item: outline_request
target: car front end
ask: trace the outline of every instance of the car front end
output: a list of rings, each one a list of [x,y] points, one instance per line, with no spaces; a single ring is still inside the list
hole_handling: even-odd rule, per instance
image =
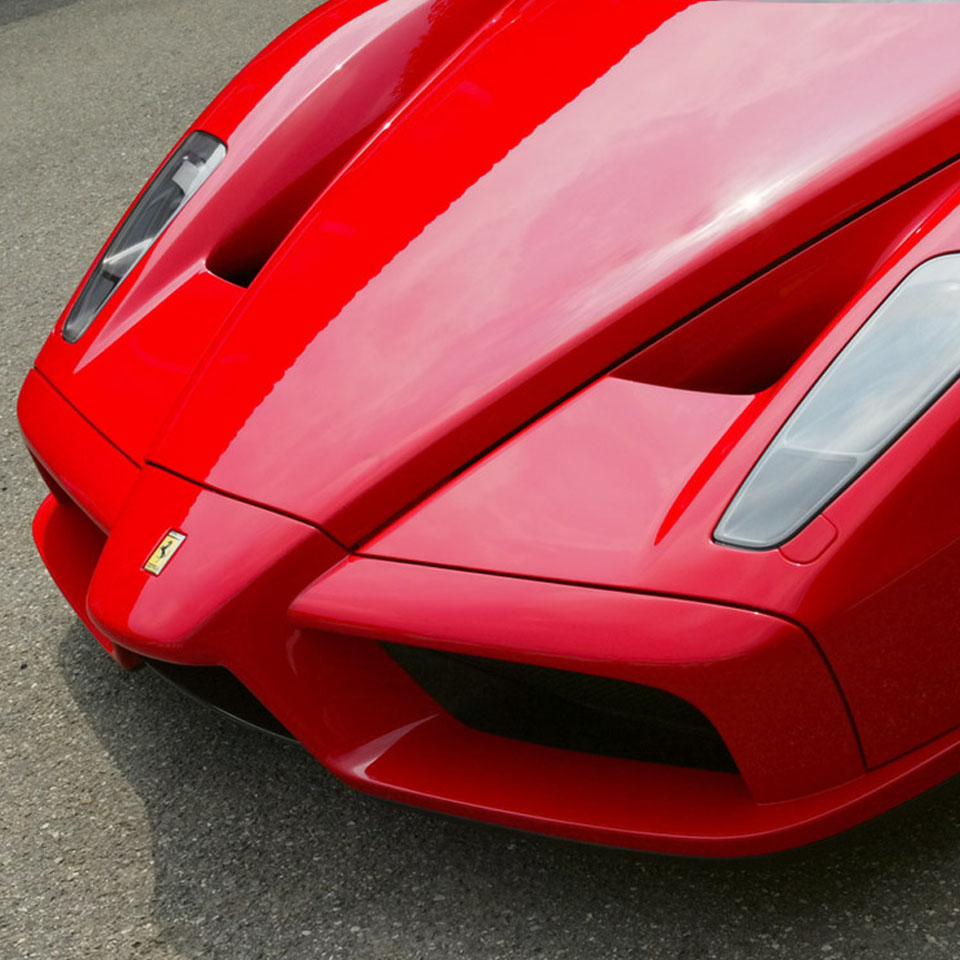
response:
[[[333,0],[280,37],[236,78],[175,146],[104,246],[26,378],[17,410],[27,443],[50,489],[33,526],[43,563],[86,626],[123,667],[150,662],[196,692],[296,739],[342,780],[370,793],[434,810],[570,838],[671,853],[735,857],[816,841],[889,808],[960,770],[951,575],[960,565],[960,510],[952,496],[960,454],[960,160],[960,70],[951,41],[960,12],[948,6],[605,2],[603,11],[565,0],[495,4]]]

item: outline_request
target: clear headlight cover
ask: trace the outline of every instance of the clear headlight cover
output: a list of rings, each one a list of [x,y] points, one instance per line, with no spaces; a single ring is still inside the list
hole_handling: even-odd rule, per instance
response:
[[[960,254],[949,254],[925,262],[904,279],[842,350],[791,415],[747,477],[715,529],[715,541],[744,548],[767,549],[786,542],[825,507],[913,423],[960,375]]]
[[[85,332],[111,295],[189,199],[209,176],[226,155],[226,147],[218,138],[204,132],[197,131],[190,134],[159,171],[123,223],[88,279],[64,323],[63,337],[73,343]]]

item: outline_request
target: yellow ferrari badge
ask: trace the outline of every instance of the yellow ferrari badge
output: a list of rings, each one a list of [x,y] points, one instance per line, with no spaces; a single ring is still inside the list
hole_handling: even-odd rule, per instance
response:
[[[154,575],[159,575],[186,538],[186,535],[174,530],[170,530],[144,564],[144,570]]]

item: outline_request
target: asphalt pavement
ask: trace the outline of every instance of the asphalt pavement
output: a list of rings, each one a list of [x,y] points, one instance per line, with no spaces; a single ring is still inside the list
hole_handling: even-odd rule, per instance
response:
[[[19,439],[14,413],[16,392],[54,319],[107,232],[181,130],[252,53],[311,6],[310,0],[0,0],[0,695],[0,960],[339,958],[374,960],[425,958],[794,958],[960,958],[960,782],[956,781],[845,837],[787,855],[737,862],[679,860],[576,845],[438,817],[374,800],[345,788],[301,750],[217,718],[144,670],[129,674],[118,669],[79,624],[41,567],[29,537],[30,518],[45,492]]]

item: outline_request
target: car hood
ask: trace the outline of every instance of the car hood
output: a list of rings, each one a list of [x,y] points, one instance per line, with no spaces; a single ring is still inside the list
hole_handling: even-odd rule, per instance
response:
[[[322,194],[253,281],[154,442],[147,459],[187,478],[315,523],[346,545],[357,543],[524,425],[648,342],[763,269],[950,158],[943,144],[960,142],[960,65],[955,46],[960,10],[943,5],[580,2],[559,0],[509,5],[484,25],[379,127]]]

